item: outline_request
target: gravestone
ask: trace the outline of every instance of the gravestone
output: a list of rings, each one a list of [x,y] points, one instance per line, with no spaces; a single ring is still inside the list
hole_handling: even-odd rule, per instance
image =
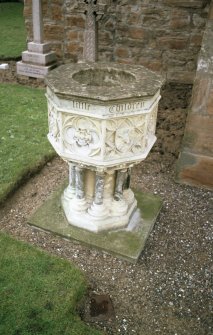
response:
[[[44,43],[43,34],[42,6],[41,0],[33,0],[32,4],[33,28],[33,41],[28,43],[28,50],[23,52],[22,53],[22,61],[17,62],[17,74],[26,76],[31,77],[40,78],[44,78],[50,70],[56,67],[56,56],[55,52],[52,52],[49,43]]]

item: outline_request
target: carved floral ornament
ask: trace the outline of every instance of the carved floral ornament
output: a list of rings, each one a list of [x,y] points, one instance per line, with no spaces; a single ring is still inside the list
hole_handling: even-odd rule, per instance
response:
[[[59,119],[59,115],[53,104],[49,103],[49,133],[54,139],[57,143],[61,137],[62,139],[65,150],[71,153],[91,157],[95,157],[97,158],[101,156],[101,151],[103,151],[106,158],[116,158],[120,156],[130,156],[142,153],[146,147],[149,134],[154,136],[157,114],[157,107],[149,114],[145,114],[129,118],[125,117],[112,120],[104,120],[105,128],[104,134],[102,130],[103,122],[94,118],[72,115],[72,116],[62,113],[62,131],[60,134]]]
[[[105,138],[101,129],[102,123],[98,120],[84,117],[63,115],[62,128],[62,133],[63,143],[65,150],[71,153],[91,157],[97,156],[96,158],[101,155],[101,149],[103,149],[105,153],[105,157],[112,158],[120,155],[125,156],[142,153],[145,149],[146,143],[146,137],[148,122],[148,115],[138,116],[130,119],[128,118],[122,118],[106,121]]]
[[[62,132],[63,142],[65,149],[73,153],[82,154],[82,155],[91,157],[100,155],[101,151],[100,134],[100,125],[98,121],[92,120],[90,118],[74,116],[64,116],[63,121]]]
[[[117,156],[122,154],[126,156],[127,155],[131,155],[134,153],[139,153],[144,151],[145,147],[146,122],[146,115],[135,117],[130,119],[126,118],[118,119],[116,121],[110,120],[112,121],[107,122],[106,131],[106,139],[105,143],[106,147],[106,156],[112,157]]]

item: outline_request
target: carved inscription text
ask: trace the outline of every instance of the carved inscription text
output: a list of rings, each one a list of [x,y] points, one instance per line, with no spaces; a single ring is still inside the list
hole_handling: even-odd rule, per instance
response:
[[[74,100],[72,101],[73,107],[74,109],[85,110],[89,111],[90,110],[90,106],[92,106],[86,102],[78,101]]]
[[[140,101],[142,102],[133,102],[122,104],[113,105],[109,107],[109,112],[112,113],[126,112],[132,110],[137,110],[143,108],[145,103],[143,102],[145,101]]]

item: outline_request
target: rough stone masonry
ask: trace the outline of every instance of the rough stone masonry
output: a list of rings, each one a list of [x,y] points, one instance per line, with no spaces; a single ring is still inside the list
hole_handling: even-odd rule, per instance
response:
[[[98,24],[99,34],[99,42],[98,53],[100,61],[115,61],[120,63],[135,64],[140,64],[145,66],[154,71],[163,71],[167,76],[168,81],[183,83],[192,83],[196,69],[196,64],[208,13],[210,0],[191,0],[189,1],[179,0],[112,0],[110,5],[107,6],[106,12]],[[79,5],[81,1],[73,0],[42,0],[43,7],[44,29],[44,40],[52,43],[52,49],[56,51],[58,57],[64,61],[68,59],[75,62],[82,59],[83,51],[83,37],[85,26],[85,15],[79,9]],[[24,11],[28,35],[28,40],[32,40],[32,15],[31,0],[26,0]],[[103,0],[99,0],[99,4],[106,2]]]

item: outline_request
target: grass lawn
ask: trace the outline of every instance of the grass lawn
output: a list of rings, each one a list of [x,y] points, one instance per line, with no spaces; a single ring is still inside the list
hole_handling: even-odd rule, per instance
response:
[[[12,58],[20,56],[22,51],[26,50],[26,32],[24,23],[23,12],[23,3],[13,3],[0,3],[0,59],[5,59]]]
[[[45,91],[42,89],[36,89],[14,84],[0,84],[0,170],[0,202],[2,202],[11,191],[20,184],[23,178],[30,173],[37,170],[41,166],[48,160],[55,155],[55,152],[49,143],[46,136],[48,132],[47,109],[46,99],[44,95]]]
[[[0,334],[5,335],[100,335],[100,332],[90,328],[82,322],[75,312],[75,308],[86,292],[86,283],[81,271],[74,267],[68,262],[42,252],[35,248],[14,240],[8,236],[0,233],[0,320]]]

